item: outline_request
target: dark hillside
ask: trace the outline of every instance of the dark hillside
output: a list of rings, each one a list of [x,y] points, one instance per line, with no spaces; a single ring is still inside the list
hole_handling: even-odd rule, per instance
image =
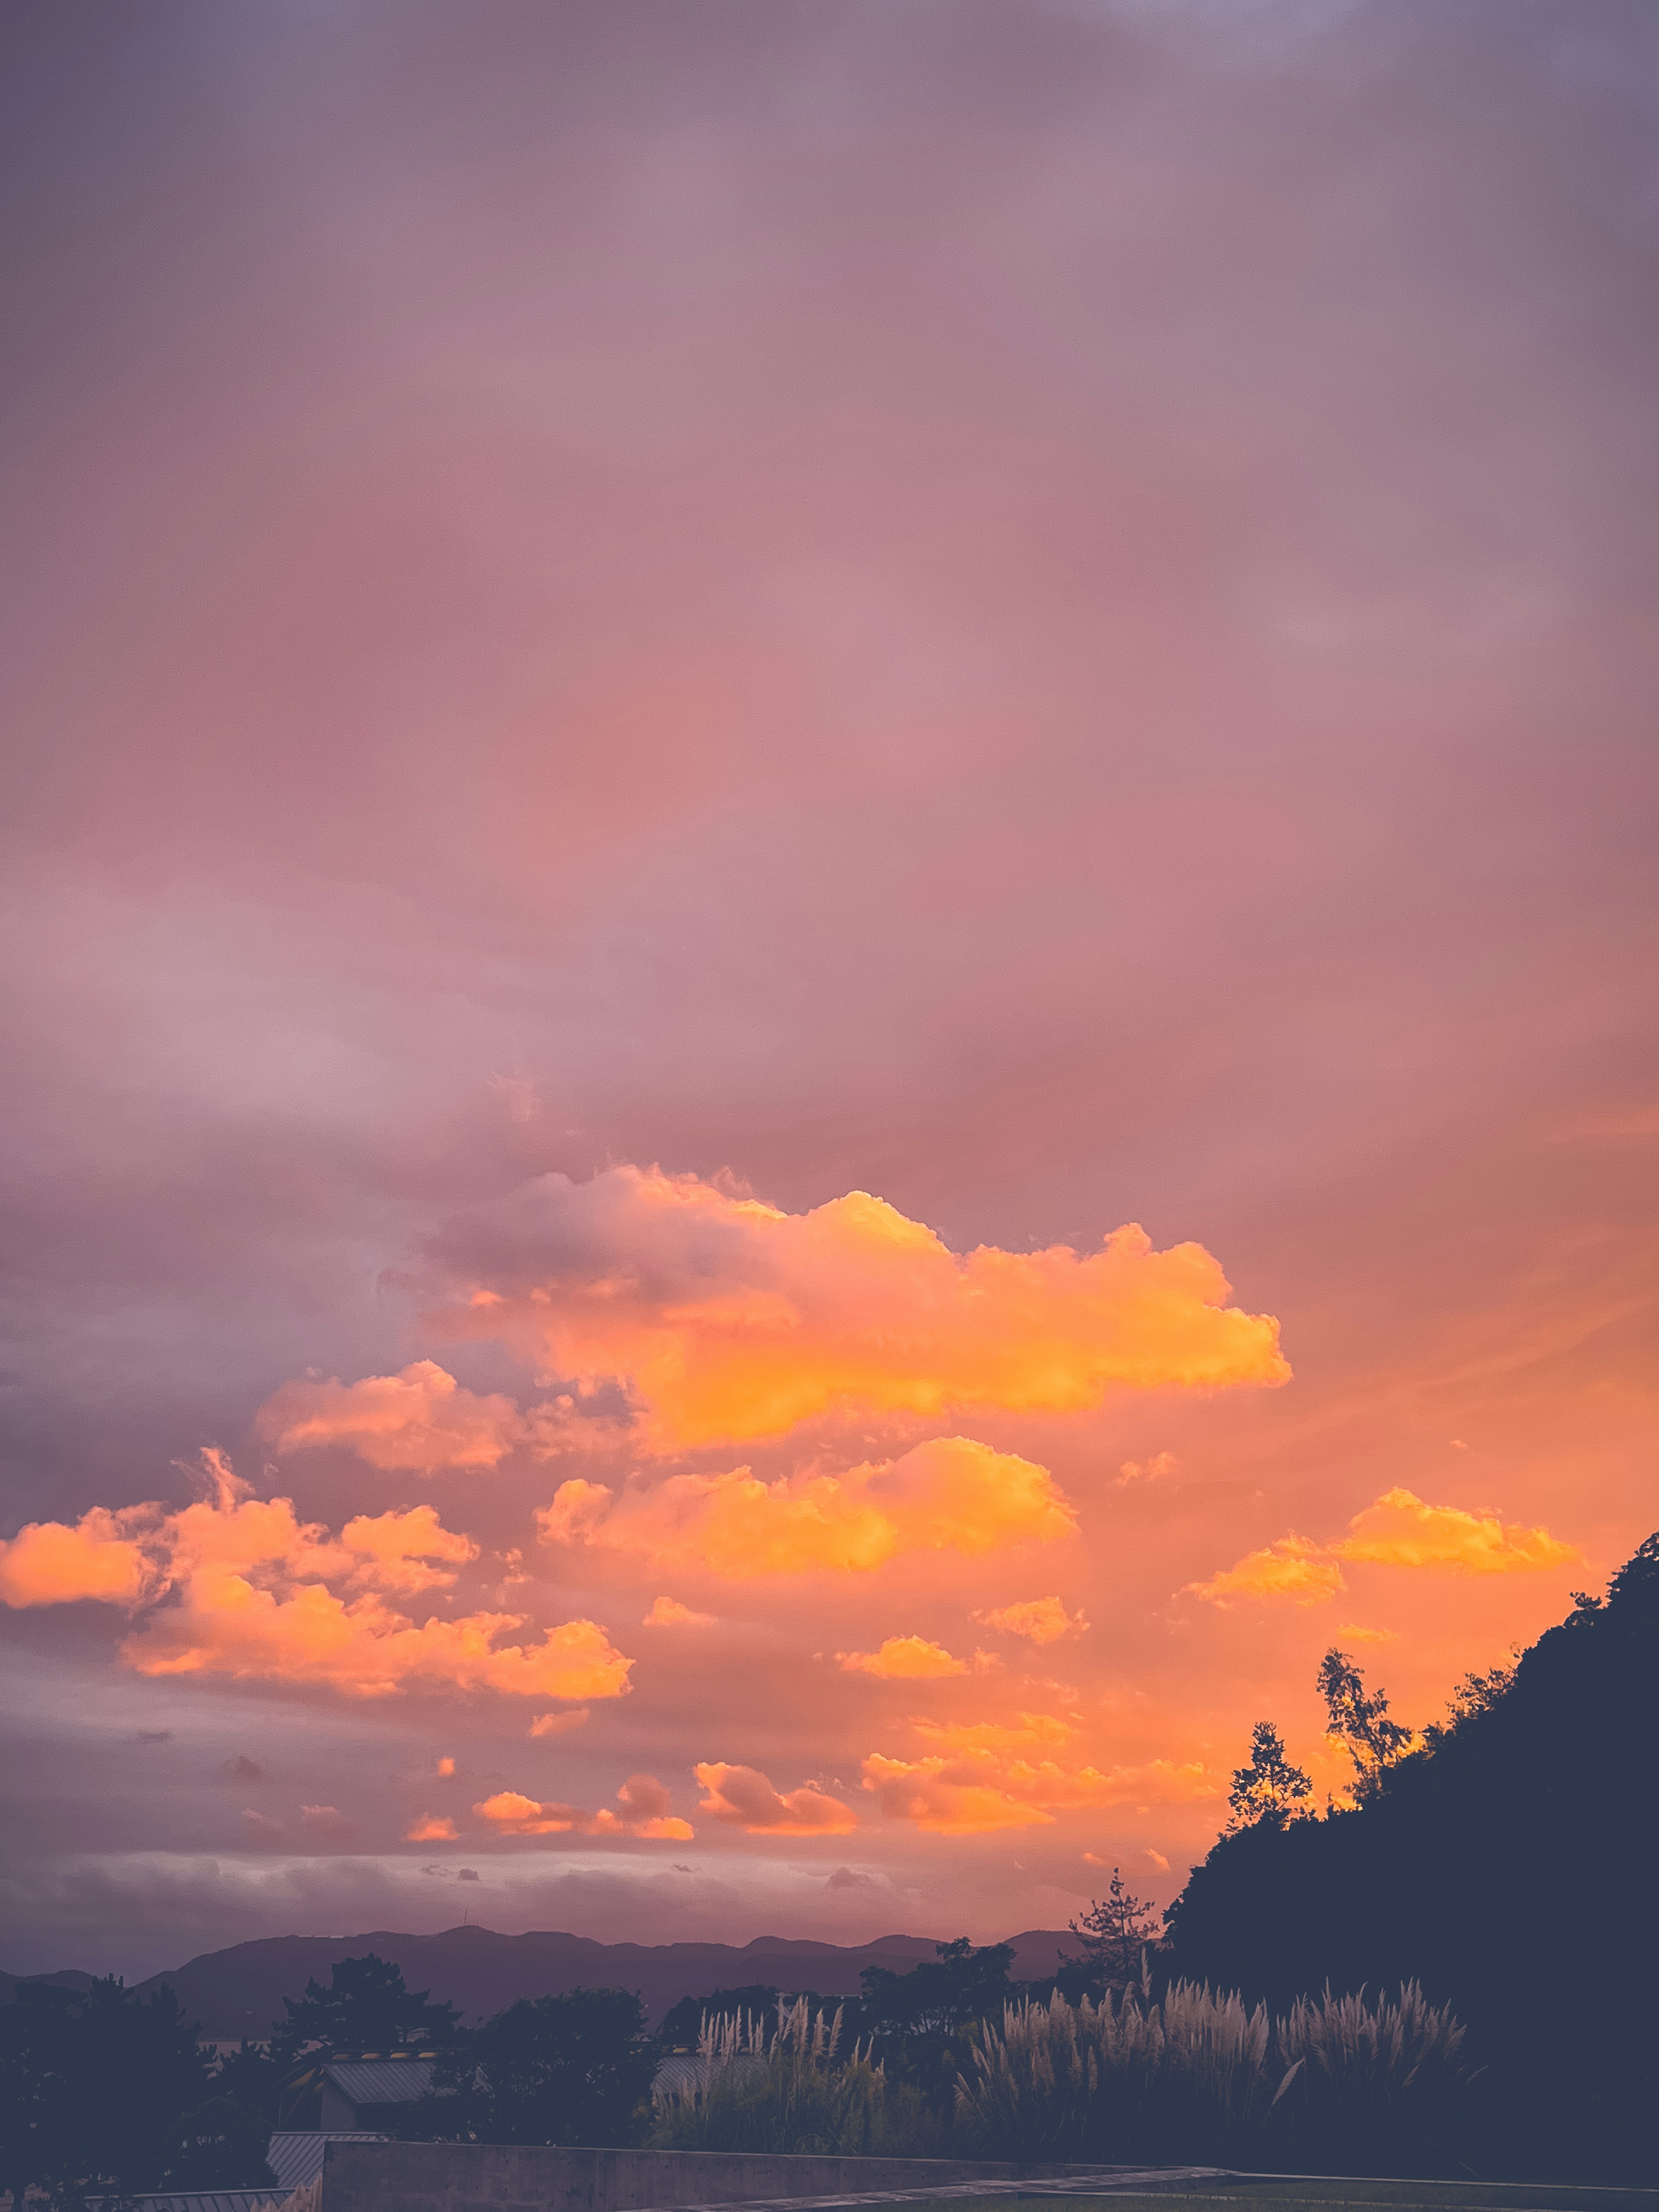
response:
[[[765,1983],[786,1989],[811,1988],[828,1996],[858,1994],[860,1970],[873,1964],[902,1972],[935,1954],[933,1940],[896,1934],[856,1948],[766,1936],[741,1947],[698,1942],[664,1945],[607,1944],[568,1933],[534,1931],[515,1936],[465,1925],[428,1936],[379,1930],[344,1937],[291,1936],[252,1942],[203,1955],[138,1985],[141,1996],[168,1984],[189,2016],[201,2019],[206,2036],[219,2040],[264,2037],[287,1997],[298,1998],[312,1976],[326,1984],[335,1960],[372,1952],[400,1967],[409,1987],[456,2004],[469,2022],[492,2015],[520,1998],[558,1993],[578,1985],[621,1987],[640,1992],[653,2025],[680,1998],[745,1984]],[[1035,1979],[1053,1973],[1063,1936],[1050,1931],[1028,1931],[1014,1938],[1016,1976]]]
[[[1659,1541],[1656,1536],[1615,1577],[1606,1601],[1587,1599],[1525,1654],[1506,1692],[1389,1773],[1363,1808],[1224,1836],[1193,1875],[1170,1918],[1172,1970],[1233,1987],[1280,2007],[1305,1990],[1379,1988],[1413,1977],[1468,2023],[1473,2057],[1487,2064],[1492,2170],[1651,2179],[1659,2163]]]

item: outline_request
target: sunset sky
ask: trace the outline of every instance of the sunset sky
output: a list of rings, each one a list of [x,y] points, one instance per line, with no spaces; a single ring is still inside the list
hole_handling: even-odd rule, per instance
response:
[[[408,6],[404,0],[59,1],[8,9],[0,46],[7,364],[0,385],[5,1351],[0,1967],[151,1971],[246,1936],[484,1923],[635,1938],[1001,1935],[1066,1924],[1117,1865],[1161,1906],[1214,1838],[1255,1720],[1273,1717],[1323,1796],[1341,1787],[1313,1674],[1339,1642],[1413,1724],[1604,1580],[1656,1523],[1659,850],[1659,18],[1648,0],[659,0]]]

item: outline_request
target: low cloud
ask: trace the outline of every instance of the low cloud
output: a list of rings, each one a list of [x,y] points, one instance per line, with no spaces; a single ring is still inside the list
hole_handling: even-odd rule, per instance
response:
[[[887,1888],[891,1886],[885,1879],[868,1872],[860,1871],[843,1866],[836,1869],[826,1878],[824,1887],[829,1890]]]
[[[974,1618],[983,1624],[1028,1638],[1041,1646],[1085,1631],[1089,1625],[1081,1610],[1073,1616],[1058,1595],[1014,1602],[1007,1606],[975,1613]]]
[[[453,1841],[458,1839],[458,1831],[453,1820],[447,1817],[428,1814],[418,1817],[406,1832],[405,1840],[414,1842]]]
[[[483,1612],[418,1623],[388,1605],[385,1592],[408,1594],[453,1584],[453,1567],[477,1555],[471,1540],[444,1528],[431,1506],[353,1519],[335,1539],[320,1524],[299,1522],[290,1498],[259,1501],[219,1452],[202,1455],[209,1496],[176,1512],[152,1502],[112,1515],[96,1508],[75,1527],[34,1523],[0,1549],[0,1598],[27,1606],[89,1598],[118,1602],[139,1618],[119,1649],[125,1663],[143,1676],[198,1675],[326,1686],[358,1698],[390,1696],[411,1683],[562,1699],[614,1698],[628,1693],[631,1665],[596,1623],[578,1619],[549,1629],[538,1644],[501,1644],[496,1639],[525,1624],[522,1615]]]
[[[696,1832],[687,1821],[671,1814],[669,1791],[651,1775],[638,1774],[626,1781],[617,1793],[617,1808],[589,1813],[567,1804],[538,1801],[514,1791],[501,1791],[475,1805],[472,1810],[498,1833],[505,1836],[532,1837],[571,1832],[588,1837],[624,1836],[649,1840],[690,1840]]]
[[[781,1795],[765,1775],[750,1767],[716,1762],[698,1765],[693,1771],[707,1794],[697,1810],[748,1832],[803,1836],[847,1833],[858,1826],[857,1815],[841,1801],[806,1785]]]
[[[435,1321],[455,1334],[507,1340],[544,1370],[592,1385],[620,1378],[638,1406],[642,1448],[662,1453],[778,1437],[818,1416],[941,1415],[957,1408],[1065,1412],[1097,1407],[1111,1387],[1209,1389],[1287,1381],[1275,1320],[1228,1305],[1229,1285],[1216,1259],[1194,1243],[1158,1253],[1138,1225],[1118,1228],[1091,1254],[1061,1246],[1025,1254],[981,1247],[963,1255],[879,1198],[857,1191],[798,1216],[691,1176],[619,1165],[580,1183],[551,1174],[453,1224],[434,1251],[458,1293]]]
[[[543,1540],[643,1553],[655,1564],[739,1578],[823,1570],[866,1572],[902,1553],[951,1549],[972,1555],[1019,1542],[1050,1542],[1076,1533],[1076,1516],[1046,1468],[961,1437],[925,1442],[892,1462],[860,1466],[843,1474],[805,1473],[767,1482],[744,1468],[717,1474],[685,1474],[618,1492],[580,1478],[564,1483],[537,1518]]]
[[[857,1672],[884,1678],[913,1680],[963,1675],[969,1671],[967,1662],[954,1656],[941,1644],[913,1635],[886,1639],[875,1652],[836,1653],[836,1662],[844,1671]]]

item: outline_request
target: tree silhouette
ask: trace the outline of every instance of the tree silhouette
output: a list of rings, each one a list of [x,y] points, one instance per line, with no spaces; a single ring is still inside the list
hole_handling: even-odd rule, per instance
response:
[[[1114,1867],[1105,1899],[1092,1902],[1090,1911],[1068,1923],[1072,1933],[1079,1938],[1084,1948],[1080,1958],[1063,1954],[1063,1961],[1086,1986],[1118,1990],[1140,1980],[1146,1948],[1157,1940],[1158,1924],[1155,1909],[1127,1891],[1119,1868]]]
[[[1317,1686],[1327,1705],[1328,1737],[1345,1745],[1355,1766],[1354,1796],[1362,1804],[1375,1797],[1383,1775],[1413,1748],[1414,1731],[1389,1717],[1389,1698],[1382,1689],[1367,1696],[1362,1674],[1348,1655],[1334,1645],[1325,1653],[1317,1674]]]
[[[1250,1764],[1234,1771],[1229,1797],[1228,1833],[1249,1826],[1284,1826],[1286,1821],[1300,1816],[1304,1801],[1310,1797],[1312,1784],[1307,1774],[1286,1760],[1280,1735],[1272,1723],[1261,1720],[1253,1727]]]
[[[456,2034],[459,2015],[453,2003],[432,2004],[428,1991],[408,1992],[400,1968],[373,1954],[335,1961],[327,1989],[311,1978],[300,2001],[283,1998],[286,2018],[272,2026],[271,2056],[286,2069],[304,2053],[382,2052],[447,2044]]]
[[[643,2008],[637,1994],[618,1989],[581,1989],[515,2002],[446,2052],[434,2070],[433,2093],[422,2100],[415,2126],[431,2138],[501,2143],[620,2146],[636,2140],[658,2058],[657,2046],[646,2033]]]

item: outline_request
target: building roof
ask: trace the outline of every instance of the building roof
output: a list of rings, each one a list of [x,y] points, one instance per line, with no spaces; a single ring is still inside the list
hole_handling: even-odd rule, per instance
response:
[[[323,2170],[326,2144],[334,2142],[379,2142],[389,2139],[374,2130],[281,2130],[272,2134],[266,2156],[281,2191],[288,2192],[313,2181]]]
[[[756,2053],[742,2053],[714,2062],[696,2052],[676,2052],[663,2057],[653,2079],[651,2094],[657,2102],[702,2093],[708,2087],[712,2075],[718,2075],[727,2080],[744,2080],[765,2070],[766,2061]]]
[[[355,2107],[416,2101],[430,2089],[434,2068],[432,2060],[405,2058],[380,2060],[332,2060],[323,2068],[323,2075]]]
[[[101,2212],[116,2204],[134,2208],[134,2212],[258,2212],[258,2207],[272,2203],[275,2191],[268,2185],[262,2189],[137,2194],[121,2197],[88,2197],[88,2207]]]

